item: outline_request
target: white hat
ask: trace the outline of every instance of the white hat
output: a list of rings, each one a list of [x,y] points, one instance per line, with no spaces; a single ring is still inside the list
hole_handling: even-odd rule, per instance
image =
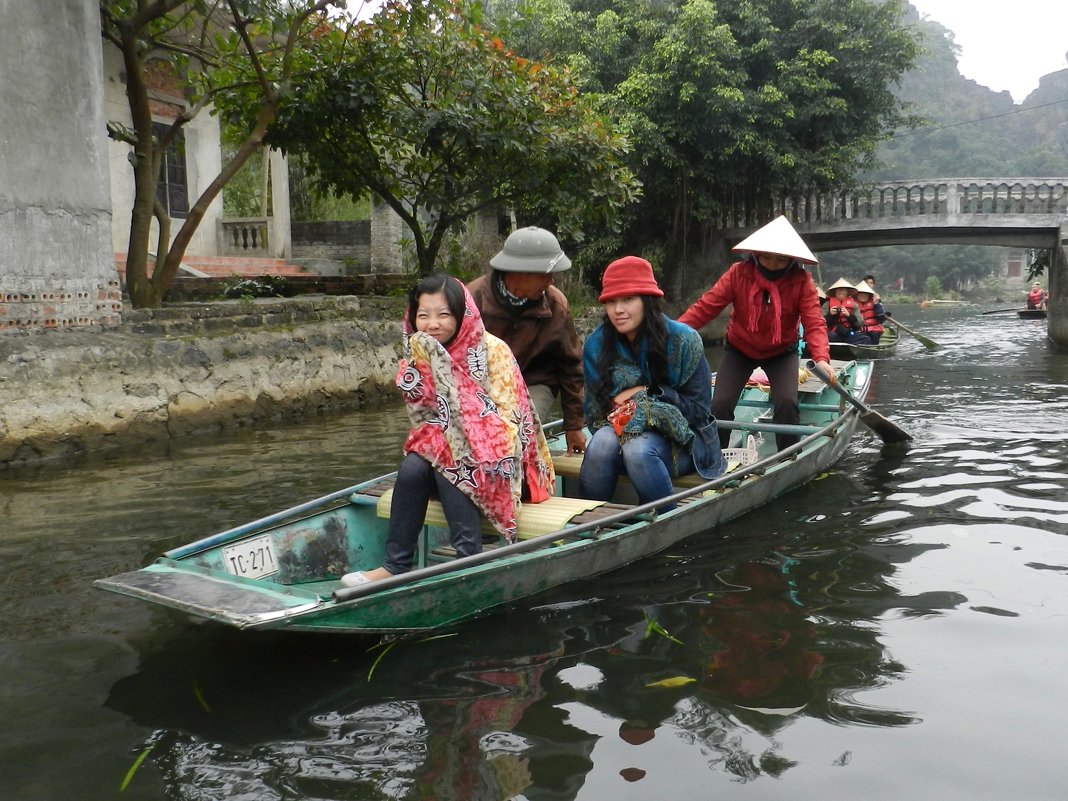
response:
[[[733,247],[732,252],[754,252],[786,256],[805,263],[818,264],[817,259],[791,225],[785,216],[779,216]]]
[[[855,286],[843,277],[827,288],[829,294],[838,288],[846,288],[853,291],[857,291]]]
[[[873,289],[867,282],[862,280],[855,287],[856,293],[865,293],[873,295],[875,294]]]

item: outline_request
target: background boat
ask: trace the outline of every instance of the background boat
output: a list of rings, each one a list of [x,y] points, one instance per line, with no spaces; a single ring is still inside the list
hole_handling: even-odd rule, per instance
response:
[[[880,338],[879,344],[858,345],[844,342],[829,342],[832,359],[843,360],[857,360],[882,358],[893,355],[896,350],[899,339],[897,332],[888,325]]]

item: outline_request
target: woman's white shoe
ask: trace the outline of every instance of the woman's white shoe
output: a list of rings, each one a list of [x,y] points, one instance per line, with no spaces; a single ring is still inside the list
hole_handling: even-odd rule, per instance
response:
[[[354,572],[343,575],[340,581],[343,587],[355,587],[367,584],[372,583],[370,579],[362,572]]]

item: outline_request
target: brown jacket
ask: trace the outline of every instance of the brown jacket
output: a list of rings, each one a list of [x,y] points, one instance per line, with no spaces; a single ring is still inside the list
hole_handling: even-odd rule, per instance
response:
[[[584,426],[582,348],[566,296],[554,286],[549,287],[541,303],[514,313],[499,302],[493,289],[491,275],[484,275],[472,281],[468,287],[482,315],[486,330],[506,342],[513,352],[528,385],[544,384],[560,395],[565,430],[579,430]]]

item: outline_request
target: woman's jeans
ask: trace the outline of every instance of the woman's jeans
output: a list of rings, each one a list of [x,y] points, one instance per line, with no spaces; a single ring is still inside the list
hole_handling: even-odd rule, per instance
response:
[[[450,538],[458,557],[479,553],[482,549],[479,510],[471,499],[451,483],[420,456],[410,453],[405,456],[398,470],[390,516],[384,568],[394,575],[409,571],[424,522],[429,500],[434,496],[441,503],[450,528]]]
[[[611,426],[605,426],[597,430],[587,445],[580,472],[579,482],[580,496],[596,500],[609,500],[614,493],[619,476],[625,474],[632,483],[642,504],[671,495],[673,491],[672,478],[694,471],[692,455],[680,448],[677,463],[673,461],[671,442],[659,433],[647,431],[632,438],[620,447],[619,438]],[[658,511],[667,511],[674,508],[674,503],[660,507]]]

